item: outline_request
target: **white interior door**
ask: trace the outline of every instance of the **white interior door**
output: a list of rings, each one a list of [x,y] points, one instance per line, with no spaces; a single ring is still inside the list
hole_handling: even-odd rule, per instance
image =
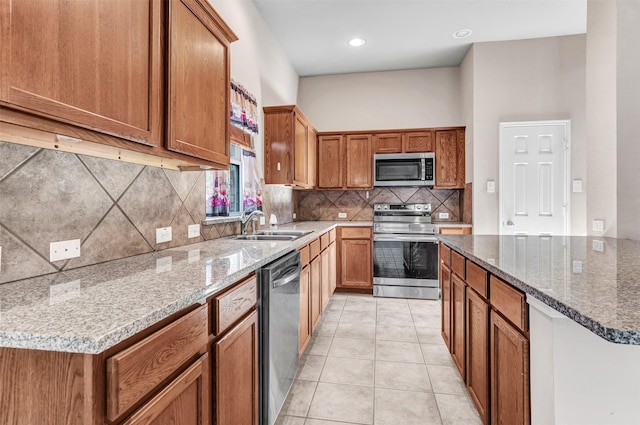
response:
[[[500,233],[506,235],[567,235],[569,227],[569,205],[568,201],[569,169],[570,122],[566,121],[514,122],[500,123]]]

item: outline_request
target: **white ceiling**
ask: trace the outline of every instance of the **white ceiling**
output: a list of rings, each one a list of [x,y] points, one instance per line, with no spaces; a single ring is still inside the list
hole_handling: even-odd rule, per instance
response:
[[[472,43],[586,33],[586,0],[253,0],[299,75],[304,76],[458,66]],[[458,40],[451,37],[456,30],[469,28],[474,32],[469,38]],[[361,37],[368,41],[362,48],[351,48],[346,43],[352,37]]]

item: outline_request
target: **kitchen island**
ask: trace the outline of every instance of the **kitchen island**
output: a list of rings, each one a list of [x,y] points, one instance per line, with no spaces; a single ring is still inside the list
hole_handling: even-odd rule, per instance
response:
[[[473,263],[525,294],[528,306],[530,346],[530,384],[531,424],[640,424],[640,277],[640,242],[620,239],[587,237],[505,236],[482,235],[456,236],[447,235],[440,238],[444,244]],[[492,296],[490,287],[488,299]]]

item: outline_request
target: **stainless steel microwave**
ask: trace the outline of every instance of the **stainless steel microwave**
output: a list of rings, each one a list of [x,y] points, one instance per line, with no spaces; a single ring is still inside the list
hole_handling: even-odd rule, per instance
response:
[[[373,167],[374,169],[374,187],[395,186],[435,186],[435,153],[407,153],[405,154],[375,154]]]

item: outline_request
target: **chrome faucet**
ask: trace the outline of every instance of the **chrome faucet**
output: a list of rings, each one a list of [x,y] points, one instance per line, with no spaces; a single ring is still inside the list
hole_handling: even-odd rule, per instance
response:
[[[247,229],[249,222],[252,222],[252,233],[256,233],[256,223],[259,216],[264,216],[263,212],[259,210],[254,210],[249,213],[243,212],[241,216],[241,234],[247,234]]]

